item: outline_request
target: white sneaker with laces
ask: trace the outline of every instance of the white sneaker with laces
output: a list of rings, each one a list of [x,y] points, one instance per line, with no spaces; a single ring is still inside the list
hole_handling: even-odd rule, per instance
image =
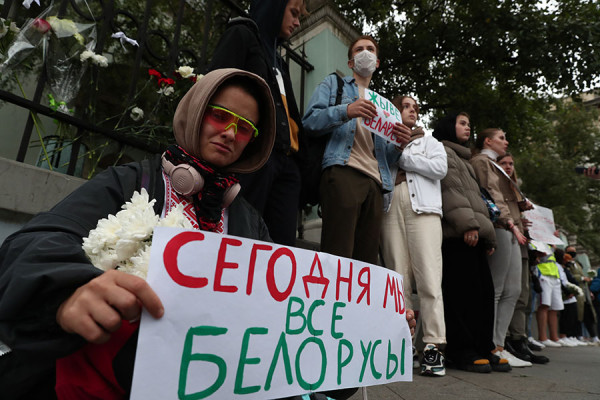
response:
[[[540,342],[543,344],[547,347],[562,347],[562,344],[549,339],[547,339],[545,340]]]
[[[557,341],[564,347],[576,347],[578,346],[566,338],[561,338]]]
[[[528,367],[532,367],[532,363],[527,361],[522,360],[514,356],[509,352],[506,350],[501,350],[503,351],[499,351],[495,354],[497,355],[501,358],[508,360],[509,365],[514,368]]]
[[[590,343],[592,344],[590,345],[600,346],[600,338],[597,336],[596,336],[592,338]]]
[[[541,342],[536,340],[532,337],[530,337],[532,336],[528,337],[528,341],[533,344],[542,348],[543,348],[547,347],[542,343]]]

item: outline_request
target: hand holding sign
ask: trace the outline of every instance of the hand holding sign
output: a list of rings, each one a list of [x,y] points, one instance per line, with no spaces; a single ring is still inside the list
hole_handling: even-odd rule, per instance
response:
[[[405,145],[410,140],[410,129],[402,124],[401,113],[391,102],[377,93],[365,88],[365,98],[369,98],[368,102],[374,104],[376,111],[376,115],[368,117],[363,117],[361,123],[364,128],[373,133],[399,146]]]
[[[347,114],[350,119],[361,117],[359,118],[368,119],[375,118],[377,115],[377,110],[374,104],[370,101],[360,98],[358,100],[348,105],[347,110]]]
[[[142,305],[154,318],[159,318],[163,315],[164,311],[161,301],[146,281],[141,278],[115,270],[109,270],[76,290],[58,309],[56,319],[62,329],[69,333],[77,333],[89,342],[100,344],[110,340],[110,333],[117,331],[121,325],[122,319],[131,320],[139,317]]]
[[[411,129],[407,126],[401,123],[396,123],[393,128],[392,134],[395,138],[395,141],[400,144],[401,147],[404,147],[410,140],[411,133]]]

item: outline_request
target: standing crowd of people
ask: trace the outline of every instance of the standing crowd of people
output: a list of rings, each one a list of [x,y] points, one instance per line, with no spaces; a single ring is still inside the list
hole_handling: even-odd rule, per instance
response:
[[[304,0],[269,2],[251,1],[250,18],[234,18],[218,44],[207,74],[184,96],[174,116],[175,145],[147,165],[137,163],[109,169],[80,188],[50,211],[34,217],[23,229],[7,239],[0,250],[0,340],[12,349],[9,377],[23,398],[44,394],[49,387],[61,398],[126,398],[129,394],[141,307],[158,319],[164,312],[160,300],[145,281],[117,270],[101,273],[84,255],[80,244],[98,220],[118,211],[135,190],[148,187],[157,214],[164,216],[181,203],[195,228],[294,246],[303,164],[308,158],[308,138],[326,138],[319,189],[322,218],[321,251],[391,268],[403,275],[408,309],[413,308],[411,294],[418,294],[422,338],[420,373],[426,376],[445,376],[446,365],[474,372],[509,371],[513,368],[548,362],[548,358],[531,352],[545,346],[570,346],[582,337],[581,322],[596,342],[600,283],[584,274],[575,260],[575,249],[569,246],[562,256],[529,242],[523,211],[533,207],[519,189],[506,135],[500,128],[483,129],[473,141],[469,114],[462,112],[448,115],[436,122],[433,135],[426,135],[419,123],[419,106],[413,97],[400,95],[392,99],[403,120],[392,128],[396,144],[368,132],[360,122],[377,116],[376,106],[364,96],[379,65],[379,44],[370,36],[359,36],[349,46],[347,63],[352,73],[344,78],[328,75],[315,90],[303,117],[298,113],[287,65],[277,49],[298,28],[300,17],[307,13]],[[528,320],[536,297],[540,299],[537,311],[539,342],[530,339]],[[356,388],[325,392],[332,399],[348,399]],[[90,366],[88,361],[100,352],[105,355],[100,366]],[[413,313],[407,312],[408,324],[414,329]]]

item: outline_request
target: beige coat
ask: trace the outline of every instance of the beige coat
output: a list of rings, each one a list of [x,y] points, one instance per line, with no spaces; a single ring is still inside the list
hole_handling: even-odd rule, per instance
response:
[[[442,226],[444,238],[463,238],[464,232],[475,229],[479,231],[479,236],[486,248],[495,247],[496,236],[487,208],[481,197],[477,179],[472,167],[469,163],[470,153],[469,149],[459,144],[444,140],[443,143],[447,154],[448,170],[446,175],[441,182],[442,192],[443,214]]]
[[[494,223],[494,227],[508,229],[509,221],[512,221],[519,229],[523,234],[524,230],[520,217],[520,212],[518,204],[520,197],[514,189],[510,179],[502,172],[498,168],[487,155],[479,153],[473,156],[470,161],[479,180],[479,184],[489,192],[501,212],[499,219]]]

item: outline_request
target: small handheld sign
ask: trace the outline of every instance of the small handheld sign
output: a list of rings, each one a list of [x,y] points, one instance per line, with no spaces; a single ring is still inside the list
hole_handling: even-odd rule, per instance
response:
[[[410,331],[406,320],[402,276],[393,271],[373,265],[327,254],[225,235],[172,228],[157,228],[154,233],[148,281],[159,296],[165,308],[164,316],[157,320],[144,313],[141,321],[131,399],[270,399],[326,390],[412,380],[412,349]]]
[[[369,89],[365,89],[365,99],[369,100],[376,106],[377,112],[377,117],[370,119],[361,119],[362,126],[369,131],[397,145],[401,145],[401,144],[392,133],[394,125],[397,123],[402,123],[401,114],[399,110],[394,106],[392,102],[375,92]]]

